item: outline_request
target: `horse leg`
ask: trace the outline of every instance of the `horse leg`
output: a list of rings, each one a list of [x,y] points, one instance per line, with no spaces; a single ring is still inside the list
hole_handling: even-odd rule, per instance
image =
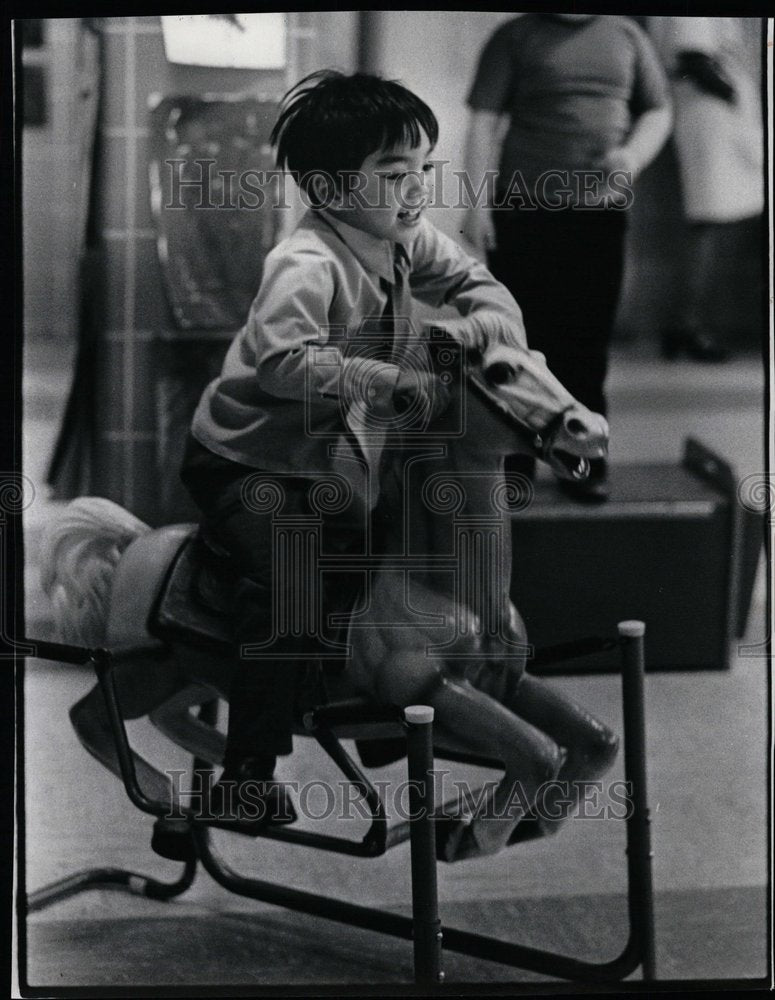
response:
[[[472,856],[496,853],[507,844],[512,833],[527,809],[532,806],[542,785],[556,778],[561,765],[561,751],[551,738],[464,680],[458,681],[445,677],[424,693],[423,701],[435,708],[437,741],[440,746],[462,746],[472,752],[502,759],[505,769],[503,777],[494,790],[478,803],[472,818],[447,824],[447,838],[439,853],[443,860],[452,861]]]
[[[601,778],[611,767],[617,755],[619,742],[616,734],[575,702],[541,679],[525,673],[519,683],[508,689],[503,704],[549,737],[565,750],[565,758],[554,783],[550,784],[540,795],[535,814],[516,831],[513,841],[555,833],[577,806],[585,791],[585,783]]]
[[[121,713],[124,719],[133,719],[146,715],[173,695],[181,686],[177,670],[167,661],[139,661],[120,663],[113,671]],[[102,691],[99,685],[95,686],[71,708],[69,713],[72,724],[81,743],[90,754],[118,777],[122,777],[117,750]],[[132,750],[132,756],[139,785],[147,796],[165,802],[170,799],[170,780]]]

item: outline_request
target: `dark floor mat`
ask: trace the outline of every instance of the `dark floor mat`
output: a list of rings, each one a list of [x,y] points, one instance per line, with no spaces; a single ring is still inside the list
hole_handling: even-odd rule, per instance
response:
[[[280,909],[253,914],[243,913],[158,917],[148,919],[59,921],[37,917],[28,926],[28,985],[39,987],[245,984],[404,984],[412,982],[411,943]],[[721,979],[758,978],[766,974],[766,893],[764,888],[716,888],[659,893],[656,901],[657,961],[659,979]],[[626,904],[622,896],[590,895],[509,901],[497,900],[451,904],[443,908],[444,923],[595,962],[615,958],[623,947],[627,927]],[[446,951],[444,960],[447,983],[530,982],[544,977]]]

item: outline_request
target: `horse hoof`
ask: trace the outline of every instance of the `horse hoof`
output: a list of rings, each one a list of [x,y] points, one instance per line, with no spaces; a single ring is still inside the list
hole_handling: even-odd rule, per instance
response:
[[[509,846],[544,837],[544,831],[541,826],[539,819],[535,814],[527,813],[520,821],[514,829],[509,838],[507,844]]]
[[[521,819],[512,832],[507,842],[508,846],[543,838],[551,837],[558,833],[562,826],[562,821],[549,821],[543,820],[531,811]]]
[[[438,861],[450,863],[472,857],[479,856],[481,852],[476,842],[471,829],[470,818],[463,819],[456,817],[438,817],[435,821],[436,855]]]

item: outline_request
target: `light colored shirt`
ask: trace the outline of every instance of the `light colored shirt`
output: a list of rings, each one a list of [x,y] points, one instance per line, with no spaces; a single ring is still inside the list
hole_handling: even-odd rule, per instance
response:
[[[686,218],[694,222],[733,222],[760,214],[764,208],[764,140],[758,65],[761,61],[761,25],[758,19],[731,17],[681,17],[653,16],[648,19],[649,30],[668,69],[673,83],[675,118],[673,137],[678,156],[683,204]],[[684,51],[699,51],[716,59],[735,90],[735,99],[731,103],[704,91],[691,78],[682,76],[678,67],[679,54]],[[750,23],[759,24],[759,37],[749,37]]]
[[[192,433],[201,444],[223,457],[264,470],[292,472],[313,477],[334,471],[356,480],[364,457],[347,419],[348,380],[368,378],[390,395],[400,370],[394,363],[368,358],[370,343],[357,335],[363,322],[383,317],[394,275],[394,246],[323,212],[311,210],[303,217],[295,231],[268,254],[259,291],[246,323],[228,349],[220,375],[206,387],[193,418]],[[404,244],[410,267],[409,280],[412,296],[431,307],[455,306],[461,318],[433,322],[463,344],[480,349],[493,338],[527,347],[520,309],[510,293],[476,260],[424,218],[410,241]],[[408,337],[420,339],[423,331],[412,327]]]

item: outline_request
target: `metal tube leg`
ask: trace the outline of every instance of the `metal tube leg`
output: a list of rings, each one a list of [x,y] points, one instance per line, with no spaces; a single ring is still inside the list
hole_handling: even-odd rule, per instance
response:
[[[625,752],[625,779],[631,789],[632,799],[632,812],[627,822],[628,900],[632,933],[639,946],[644,981],[652,981],[656,978],[651,834],[647,792],[644,681],[644,646],[645,624],[639,621],[619,622],[618,629],[622,645],[622,669]]]
[[[442,960],[442,935],[438,907],[434,814],[434,805],[433,708],[426,706],[410,706],[405,709],[404,716],[407,727],[407,741],[410,813],[412,817],[410,834],[415,982],[419,985],[437,985],[443,981]]]

